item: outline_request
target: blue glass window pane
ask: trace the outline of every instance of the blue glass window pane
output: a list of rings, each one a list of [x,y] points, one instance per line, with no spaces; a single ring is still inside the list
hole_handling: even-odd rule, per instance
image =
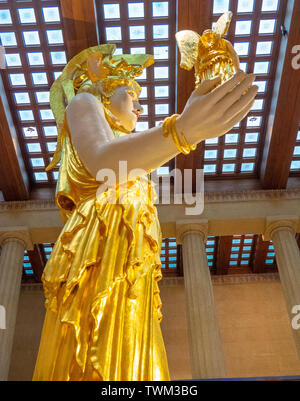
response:
[[[239,239],[233,239],[232,242],[232,244],[240,244],[241,240]]]
[[[213,5],[213,13],[216,14],[221,14],[229,10],[229,0],[214,0]]]
[[[55,180],[57,180],[59,175],[59,171],[53,171],[52,173],[54,181]]]
[[[253,240],[253,239],[248,238],[250,239],[245,238],[244,240],[244,244],[252,244]]]
[[[40,118],[43,120],[54,120],[54,116],[51,109],[43,109],[39,111],[40,113]]]
[[[41,148],[39,143],[28,143],[27,146],[28,152],[32,153],[36,153],[41,152]]]
[[[169,242],[169,247],[176,247],[177,245],[177,243],[175,242]]]
[[[155,46],[153,49],[154,54],[154,58],[157,60],[164,59],[168,59],[169,55],[169,47],[167,46]]]
[[[25,272],[28,276],[29,275],[33,274],[33,270],[31,269],[26,269]]]
[[[250,157],[255,157],[256,153],[256,148],[247,148],[243,150],[243,158]]]
[[[254,142],[258,142],[259,134],[258,132],[254,133],[246,133],[245,138],[245,142],[248,143]]]
[[[249,263],[249,261],[247,260],[243,260],[239,263],[242,265],[248,265]]]
[[[214,252],[214,248],[206,248],[206,252]]]
[[[267,81],[255,81],[254,84],[258,86],[258,92],[261,93],[266,91]]]
[[[273,252],[268,252],[267,255],[267,257],[275,257],[275,253]]]
[[[37,92],[35,93],[36,97],[38,103],[49,103],[50,99],[49,100],[50,92],[48,91],[40,91],[42,92]]]
[[[130,40],[140,40],[145,39],[145,26],[141,25],[143,26],[130,26],[129,29],[129,36]]]
[[[225,149],[224,152],[224,158],[235,158],[237,154],[237,149]]]
[[[249,13],[253,12],[254,2],[254,0],[238,0],[238,5],[237,12],[240,13],[248,12]]]
[[[213,145],[218,144],[218,142],[219,138],[208,138],[210,139],[206,139],[205,142],[206,145]]]
[[[225,135],[225,143],[237,143],[239,138],[239,134],[231,134],[229,133]]]
[[[237,43],[234,43],[234,48],[238,55],[241,56],[247,56],[249,52],[249,42],[241,42]]]
[[[261,116],[252,116],[247,118],[247,127],[257,127],[261,126],[262,118]]]
[[[160,257],[161,261],[165,261],[167,259],[164,257]]]
[[[56,65],[59,64],[63,65],[66,64],[67,60],[66,59],[66,55],[65,51],[56,51],[54,52],[50,52],[51,60],[52,64]]]
[[[109,41],[118,41],[122,40],[121,27],[106,27],[105,29],[106,35],[106,39]]]
[[[208,245],[214,245],[215,243],[215,241],[213,240],[207,240],[206,243]]]
[[[45,165],[43,158],[31,158],[30,160],[33,167],[44,167]]]
[[[177,264],[169,264],[169,268],[176,268],[177,266]]]
[[[232,259],[229,263],[230,266],[236,266],[237,265],[237,261],[232,261]]]
[[[259,30],[259,34],[273,34],[275,31],[276,20],[274,19],[268,19],[264,20],[260,20]]]
[[[238,254],[231,254],[230,257],[232,259],[238,259]]]
[[[19,53],[9,53],[5,54],[6,63],[8,67],[18,67],[22,65]]]
[[[222,168],[222,172],[234,172],[235,168],[235,164],[223,164]]]
[[[18,113],[19,113],[19,117],[21,121],[33,121],[34,119],[33,113],[32,110],[19,110]]]
[[[263,0],[262,5],[262,11],[265,12],[276,12],[278,8],[278,6],[279,0]]]
[[[49,152],[53,152],[57,149],[56,148],[57,143],[55,142],[47,142],[47,149]]]
[[[37,52],[33,53],[27,53],[28,61],[31,66],[44,65],[44,61],[43,54],[40,52]]]
[[[128,3],[128,14],[129,18],[144,18],[144,3]]]
[[[167,17],[168,15],[168,3],[167,1],[163,1],[159,2],[156,1],[152,3],[152,9],[153,17]]]
[[[232,247],[231,250],[233,252],[238,252],[240,248],[241,247]]]
[[[250,257],[250,253],[243,253],[242,256],[242,258],[249,258]]]
[[[154,67],[154,78],[157,79],[168,79],[169,75],[169,70],[167,66],[165,67]]]
[[[156,39],[168,39],[169,33],[169,26],[167,25],[153,25],[153,38]]]
[[[35,12],[33,8],[25,8],[21,9],[18,9],[19,18],[21,23],[23,24],[24,23],[31,24],[36,22]]]
[[[296,156],[299,156],[300,154],[300,146],[295,146],[294,150],[294,154],[292,155]]]
[[[214,257],[214,255],[207,255],[207,259],[210,260],[212,260]]]
[[[242,163],[241,167],[241,171],[244,172],[252,172],[254,169],[254,163]]]
[[[22,128],[24,137],[29,138],[36,137],[38,136],[36,127],[24,127]]]
[[[177,249],[170,249],[169,252],[169,254],[177,254]]]
[[[247,20],[245,21],[238,21],[236,22],[236,26],[235,35],[250,35],[251,32],[252,22],[251,20]]]
[[[206,159],[216,159],[217,157],[217,152],[218,154],[217,150],[205,150],[204,157]]]
[[[158,115],[168,115],[169,113],[169,104],[155,104],[155,114]]]
[[[175,257],[169,257],[169,261],[175,261],[178,259]]]
[[[62,44],[64,43],[63,39],[62,30],[48,30],[46,31],[48,43],[51,44]]]
[[[130,53],[133,54],[145,54],[146,52],[146,48],[144,47],[134,47],[130,48]]]
[[[30,100],[28,92],[21,92],[17,93],[14,93],[15,100],[17,104],[29,104],[30,102]]]
[[[257,42],[256,53],[256,55],[270,55],[272,51],[273,41],[263,41],[261,42]]]
[[[23,37],[25,45],[29,46],[32,45],[38,45],[40,44],[40,40],[38,31],[24,31],[23,33]]]
[[[34,73],[30,74],[32,75],[33,84],[36,85],[47,85],[48,83],[48,81],[46,73],[42,72],[38,73]]]
[[[120,19],[120,9],[119,4],[105,4],[103,5],[104,13],[104,19]]]
[[[262,61],[260,62],[255,62],[254,67],[254,74],[267,74],[269,72],[269,68],[270,62],[268,61]]]
[[[18,45],[17,44],[16,37],[14,32],[0,32],[1,45],[5,47],[14,46]],[[1,14],[1,10],[0,12]]]
[[[210,164],[208,165],[204,165],[204,173],[215,173],[216,171],[216,165],[214,164]]]
[[[51,22],[59,22],[60,20],[59,10],[58,7],[45,7],[43,8],[42,8],[44,20],[46,23]]]
[[[162,97],[168,97],[169,95],[169,86],[155,86],[154,89],[155,93],[155,97],[159,98]]]
[[[7,9],[3,9],[1,10],[0,11],[0,25],[12,24],[12,21],[10,11]]]
[[[274,262],[274,260],[272,259],[266,259],[265,262],[267,264],[273,264]]]
[[[300,169],[300,161],[292,161],[291,164],[291,170],[296,170]]]
[[[251,251],[251,246],[243,246],[243,251]]]
[[[43,172],[35,172],[34,174],[36,181],[46,181],[48,180],[47,173]]]

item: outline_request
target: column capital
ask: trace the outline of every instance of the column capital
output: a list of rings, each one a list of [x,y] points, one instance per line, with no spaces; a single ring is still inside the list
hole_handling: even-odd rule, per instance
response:
[[[181,221],[177,221],[176,224],[176,237],[177,243],[182,244],[184,236],[188,233],[196,232],[196,233],[201,235],[204,241],[206,240],[208,232],[208,220],[193,220],[193,222]]]
[[[262,236],[264,241],[268,241],[272,240],[272,235],[273,235],[275,231],[282,230],[288,230],[296,234],[299,222],[299,217],[295,216],[279,216],[273,217],[271,216],[266,218],[265,230],[263,236]]]
[[[7,240],[12,239],[16,239],[23,242],[24,244],[25,249],[29,250],[33,250],[34,246],[28,229],[29,228],[20,226],[18,227],[9,227],[9,232],[7,227],[0,227],[0,245],[3,246],[3,245]]]

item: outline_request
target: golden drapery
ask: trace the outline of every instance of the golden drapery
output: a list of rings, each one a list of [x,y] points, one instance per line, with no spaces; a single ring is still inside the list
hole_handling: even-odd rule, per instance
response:
[[[57,190],[57,202],[66,221],[65,225],[54,247],[42,277],[46,300],[46,315],[33,380],[114,380],[169,380],[167,360],[160,327],[161,313],[161,304],[157,282],[161,279],[160,249],[161,243],[161,234],[156,209],[152,202],[154,197],[152,184],[144,177],[127,183],[127,190],[122,186],[107,190],[96,197],[96,192],[99,184],[85,168],[72,144],[66,121],[62,133],[62,155]],[[109,202],[114,192],[120,203],[114,204]],[[127,203],[121,200],[128,196]]]

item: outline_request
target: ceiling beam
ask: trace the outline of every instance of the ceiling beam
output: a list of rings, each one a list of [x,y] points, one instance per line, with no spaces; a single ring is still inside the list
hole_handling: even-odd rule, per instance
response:
[[[212,23],[210,1],[188,0],[178,0],[178,31],[183,30],[193,30],[200,34],[206,29],[210,28]],[[195,82],[194,69],[191,71],[187,71],[179,67],[180,61],[178,59],[177,84],[177,113],[181,113],[188,99],[195,87]],[[183,169],[193,169],[202,168],[201,162],[204,150],[204,141],[198,144],[197,149],[187,156],[180,154],[176,157],[176,168],[180,169],[183,174]],[[180,55],[178,51],[178,56],[180,59]],[[194,179],[192,183],[196,183]]]
[[[41,282],[41,279],[42,275],[45,265],[45,256],[42,254],[41,245],[34,244],[34,250],[30,251],[29,249],[27,252],[34,273],[34,277],[37,282]]]
[[[260,173],[263,189],[282,189],[286,188],[287,183],[290,171],[290,165],[292,160],[294,148],[299,127],[300,113],[300,74],[299,70],[293,68],[293,59],[295,55],[292,50],[294,46],[300,44],[300,4],[299,0],[288,0],[287,10],[285,22],[285,27],[288,33],[282,40],[277,69],[269,119],[267,124],[266,137]]]
[[[20,149],[15,126],[14,125],[1,77],[0,78],[0,156],[0,189],[2,192],[4,200],[8,201],[27,200],[29,197],[29,179],[24,164]]]
[[[228,273],[229,263],[231,251],[232,241],[232,236],[221,236],[219,237],[217,254],[216,269],[216,274],[219,275],[227,275]]]
[[[87,48],[98,44],[98,37],[96,19],[96,14],[94,6],[94,0],[61,0],[62,23],[63,25],[65,42],[67,50],[67,56],[69,60],[81,51]]]

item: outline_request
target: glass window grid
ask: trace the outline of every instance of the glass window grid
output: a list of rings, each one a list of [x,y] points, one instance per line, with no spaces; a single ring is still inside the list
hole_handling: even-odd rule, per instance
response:
[[[266,81],[266,87],[265,91],[259,92],[256,97],[257,100],[263,100],[263,110],[251,110],[247,117],[261,117],[261,124],[257,127],[247,127],[247,118],[241,121],[240,127],[232,129],[230,132],[239,134],[239,141],[235,144],[229,144],[225,143],[225,137],[220,137],[217,144],[213,144],[205,143],[203,151],[200,151],[199,156],[202,160],[207,178],[220,177],[220,178],[238,176],[241,178],[245,177],[258,176],[261,153],[264,143],[266,123],[270,107],[279,48],[281,36],[280,29],[282,22],[280,19],[284,13],[285,1],[279,0],[277,11],[265,12],[261,11],[261,2],[257,1],[253,1],[253,10],[245,12],[238,12],[238,0],[231,0],[229,7],[233,14],[233,19],[231,23],[229,31],[225,38],[234,43],[241,43],[245,42],[250,43],[248,56],[240,56],[240,62],[246,64],[247,72],[253,72],[255,62],[269,62],[269,69],[267,74],[257,75],[256,81]],[[275,19],[276,21],[275,30],[273,34],[259,34],[259,28],[260,20]],[[256,55],[257,42],[272,41],[272,46],[270,54],[262,55]],[[248,21],[247,24],[251,24],[250,34],[236,34],[236,22],[241,28],[241,21]],[[238,147],[236,158],[232,159],[224,158],[224,150]],[[217,150],[218,153],[217,160],[204,159],[205,150]],[[251,148],[257,147],[256,155],[251,158],[243,158],[244,149]],[[258,132],[258,142],[248,142],[246,139],[248,134]],[[297,173],[293,172],[291,174],[300,174],[300,157],[295,156],[293,160],[299,161],[299,169]],[[220,14],[214,14],[211,10],[214,23],[219,18]],[[247,10],[251,9],[251,2],[247,2]],[[233,172],[232,170],[230,164],[235,164]],[[212,11],[213,9],[214,1],[212,1]],[[253,166],[253,169],[248,169]]]
[[[176,28],[176,7],[172,6],[171,1],[164,1],[168,7],[168,15],[158,16],[153,15],[153,9],[152,5],[157,2],[148,1],[122,0],[101,0],[96,3],[96,8],[98,20],[98,27],[101,43],[106,43],[106,28],[113,27],[120,27],[122,39],[117,43],[117,47],[121,48],[123,53],[129,53],[134,52],[133,48],[145,48],[146,54],[156,54],[156,48],[162,48],[162,56],[155,57],[155,62],[153,66],[148,67],[143,75],[144,80],[137,76],[138,83],[147,89],[147,98],[141,98],[140,102],[143,107],[147,105],[147,113],[140,115],[139,122],[147,122],[149,128],[154,127],[167,116],[175,113],[175,72],[176,64],[175,60],[176,48],[175,36]],[[145,39],[140,39],[130,40],[130,27],[143,26],[145,33]],[[153,38],[153,27],[168,25],[168,38]],[[117,12],[114,18],[104,18],[104,5],[111,5],[118,4],[119,14]],[[129,18],[128,4],[143,3],[143,13],[137,13],[135,17]],[[168,86],[168,96],[155,96],[155,86]],[[156,69],[160,67],[167,67],[168,73],[165,78],[155,78]],[[167,114],[159,114],[161,109],[158,105],[169,104],[169,109]],[[164,165],[173,169],[175,165],[174,159]],[[166,46],[168,49],[168,56],[164,59],[165,50]],[[154,11],[158,11],[157,6]],[[138,124],[142,127],[145,125]],[[112,43],[115,41],[107,41]]]
[[[163,275],[176,276],[180,275],[179,274],[180,257],[178,251],[178,246],[176,242],[176,238],[163,238],[162,240],[161,257],[161,268]]]
[[[216,274],[217,251],[218,249],[218,237],[212,236],[208,236],[206,242],[206,252],[208,265],[210,270],[211,274]]]
[[[290,176],[300,176],[300,156],[299,152],[300,142],[300,123],[299,125],[299,129],[297,135],[295,144],[294,149],[293,155],[290,167]]]
[[[228,268],[240,268],[247,267],[251,268],[254,258],[255,253],[257,236],[250,234],[245,235],[233,235],[231,243],[231,248],[229,254],[229,258],[227,262],[228,264]]]
[[[45,172],[45,167],[34,167],[30,160],[33,155],[27,151],[27,144],[39,142],[42,150],[38,153],[34,153],[34,157],[43,159],[45,166],[49,165],[50,159],[53,155],[53,151],[49,152],[46,143],[45,139],[49,142],[56,142],[56,137],[45,137],[43,129],[45,127],[55,125],[55,121],[48,120],[44,121],[41,119],[40,110],[49,109],[49,102],[38,103],[36,96],[36,92],[41,91],[49,91],[54,79],[54,73],[62,70],[64,65],[52,64],[50,52],[66,52],[64,43],[48,44],[47,37],[47,31],[59,30],[62,31],[62,25],[61,21],[45,22],[42,9],[49,7],[57,7],[60,14],[60,3],[58,0],[28,1],[23,1],[11,0],[9,9],[11,14],[12,24],[0,25],[0,34],[3,32],[10,32],[14,33],[16,40],[16,45],[5,47],[6,54],[15,53],[19,53],[22,67],[9,67],[1,70],[2,77],[9,103],[10,103],[14,121],[20,140],[20,144],[26,167],[30,177],[31,181],[34,186],[54,185],[56,181],[53,171],[57,171],[57,168],[49,172]],[[33,7],[36,21],[31,23],[20,23],[18,9],[24,9]],[[32,32],[38,32],[40,44],[37,43],[30,45],[25,44],[23,32]],[[29,65],[28,53],[42,53],[44,65]],[[43,85],[38,85],[34,84],[31,73],[44,73],[48,82]],[[25,79],[25,85],[11,85],[10,74],[23,74]],[[30,104],[16,103],[14,93],[28,92]],[[19,111],[24,110],[32,110],[35,121],[21,121],[19,117]],[[0,2],[0,11],[8,8],[6,2]],[[45,179],[41,180],[35,179],[40,175],[36,173],[44,173]],[[35,136],[25,135],[28,129],[33,131]]]

